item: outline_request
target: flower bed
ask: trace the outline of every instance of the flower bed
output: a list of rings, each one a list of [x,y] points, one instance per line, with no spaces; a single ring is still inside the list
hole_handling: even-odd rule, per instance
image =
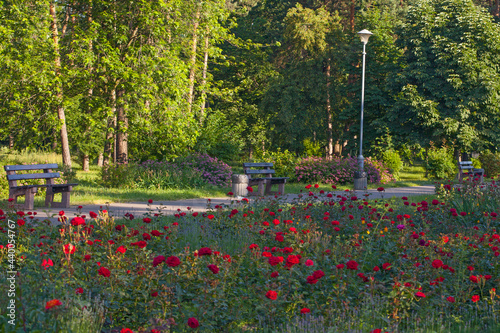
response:
[[[354,173],[359,170],[356,157],[340,158],[336,158],[329,160],[325,158],[310,157],[299,161],[295,169],[296,177],[297,181],[302,182],[319,182],[333,184],[344,184],[351,183],[354,177]],[[368,183],[387,183],[395,180],[381,161],[374,160],[370,158],[365,158],[364,168],[368,175]]]
[[[496,292],[500,276],[500,236],[498,232],[500,199],[500,188],[495,184],[457,189],[440,185],[442,197],[427,201],[413,202],[407,198],[400,200],[366,200],[347,192],[342,196],[320,193],[303,197],[290,205],[268,200],[249,205],[244,201],[230,212],[217,206],[203,214],[187,210],[169,218],[154,210],[145,217],[116,221],[103,211],[67,221],[63,226],[49,226],[28,212],[2,211],[0,245],[2,290],[8,290],[6,276],[10,263],[6,246],[10,238],[15,240],[16,297],[0,297],[1,331],[11,329],[5,316],[9,300],[14,298],[17,305],[17,327],[28,332],[65,332],[70,327],[88,327],[83,332],[168,332],[197,331],[210,332],[300,332],[300,327],[359,332],[412,332],[442,328],[457,332],[468,327],[471,332],[498,328],[499,297]]]

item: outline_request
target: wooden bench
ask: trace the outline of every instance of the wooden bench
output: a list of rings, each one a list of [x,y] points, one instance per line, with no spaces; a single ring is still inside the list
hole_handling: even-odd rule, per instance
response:
[[[473,161],[461,161],[463,162],[459,162],[459,169],[458,180],[463,182],[464,176],[468,176],[470,181],[471,181],[476,178],[479,178],[479,182],[482,183],[483,181],[484,173],[484,169],[477,169],[473,167],[472,162]]]
[[[271,192],[272,185],[276,184],[278,185],[278,193],[283,194],[284,194],[284,190],[285,184],[289,177],[272,177],[276,170],[270,169],[273,167],[273,163],[243,163],[243,168],[245,173],[248,177],[249,182],[249,186],[258,185],[258,189],[257,193],[252,194],[262,196],[265,194],[273,194],[277,193],[277,192]],[[263,177],[253,177],[251,176],[261,175]]]
[[[43,187],[47,188],[45,202],[45,206],[56,208],[69,208],[70,202],[70,193],[73,187],[79,184],[55,184],[53,179],[60,178],[59,172],[52,172],[52,169],[58,169],[58,164],[39,164],[37,165],[6,165],[4,168],[7,174],[7,178],[9,185],[9,198],[14,199],[14,203],[17,203],[17,197],[25,195],[25,200],[24,209],[34,209],[34,196],[38,189]],[[45,179],[45,184],[37,185],[22,185],[18,186],[17,181],[28,180],[31,179]],[[54,202],[54,194],[59,193],[63,194],[61,202]],[[42,172],[37,172],[20,174],[16,174],[17,171],[30,171],[34,170],[42,170]]]

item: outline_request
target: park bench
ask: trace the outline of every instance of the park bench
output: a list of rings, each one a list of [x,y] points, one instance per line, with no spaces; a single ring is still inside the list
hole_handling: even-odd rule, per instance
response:
[[[248,186],[258,185],[258,191],[254,194],[261,196],[265,194],[274,194],[277,192],[271,192],[271,186],[277,184],[278,186],[278,193],[284,194],[284,188],[285,184],[289,177],[272,177],[276,170],[270,169],[273,167],[273,163],[243,163],[244,174],[248,176]]]
[[[479,182],[482,183],[483,181],[484,173],[484,169],[477,169],[473,167],[472,162],[473,161],[461,161],[463,162],[459,162],[459,169],[458,180],[461,181],[463,180],[465,176],[469,177],[470,182],[471,181],[476,178],[479,178]]]
[[[59,172],[53,172],[52,169],[58,169],[58,164],[40,164],[36,165],[6,165],[4,168],[7,174],[7,178],[9,186],[9,198],[14,199],[14,203],[17,203],[17,197],[25,195],[25,200],[24,209],[34,209],[34,196],[38,189],[45,187],[46,191],[45,206],[56,208],[68,208],[70,204],[70,193],[73,187],[79,184],[55,184],[54,179],[60,178]],[[45,184],[37,185],[18,185],[16,181],[30,180],[32,179],[45,179]],[[54,194],[59,193],[63,194],[61,202],[54,202]],[[18,174],[17,171],[30,171],[30,173],[24,173]],[[33,172],[41,170],[43,172]]]

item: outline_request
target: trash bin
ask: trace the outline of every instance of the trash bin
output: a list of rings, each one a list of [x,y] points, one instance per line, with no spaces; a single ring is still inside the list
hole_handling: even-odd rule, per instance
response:
[[[232,178],[232,191],[235,197],[246,197],[248,194],[248,189],[247,191],[248,183],[248,176],[243,174],[233,174],[231,180]]]

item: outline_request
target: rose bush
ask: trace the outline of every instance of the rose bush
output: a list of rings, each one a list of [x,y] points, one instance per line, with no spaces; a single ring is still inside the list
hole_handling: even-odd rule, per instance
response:
[[[496,183],[457,188],[449,186],[441,196],[426,200],[357,198],[349,192],[336,196],[326,193],[317,193],[318,200],[306,195],[287,205],[277,200],[257,200],[251,206],[244,200],[230,210],[218,206],[205,213],[195,214],[187,210],[168,216],[149,214],[151,220],[144,222],[143,217],[120,219],[101,212],[93,218],[81,217],[86,223],[73,223],[64,219],[62,225],[53,225],[37,218],[33,213],[16,210],[11,206],[0,212],[0,256],[2,267],[0,287],[8,291],[6,273],[9,269],[9,220],[25,222],[16,224],[15,252],[17,322],[15,328],[0,320],[0,330],[8,332],[11,328],[30,332],[69,332],[71,327],[87,325],[89,332],[116,332],[122,330],[159,332],[196,330],[206,332],[270,331],[289,332],[307,322],[310,327],[329,328],[333,331],[422,331],[440,324],[454,332],[454,318],[460,318],[474,331],[498,328],[498,316],[490,316],[500,304],[496,289],[500,280],[500,240],[499,225],[500,189]],[[0,315],[5,318],[9,297],[0,297]],[[153,235],[145,241],[144,234]]]

